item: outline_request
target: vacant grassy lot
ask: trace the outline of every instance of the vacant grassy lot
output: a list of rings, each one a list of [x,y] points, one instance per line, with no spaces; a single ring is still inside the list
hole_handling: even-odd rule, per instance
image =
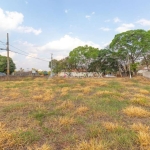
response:
[[[132,79],[124,78],[117,79],[115,78],[110,79],[106,78],[73,79],[55,78],[49,80],[43,79],[36,79],[32,80],[28,78],[23,81],[0,81],[0,149],[9,150],[141,150],[150,150],[150,80],[140,77]]]

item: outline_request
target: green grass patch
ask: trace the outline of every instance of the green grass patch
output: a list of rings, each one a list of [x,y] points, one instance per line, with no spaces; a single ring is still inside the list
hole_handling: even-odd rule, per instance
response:
[[[17,111],[22,109],[29,104],[25,103],[15,103],[17,104],[12,104],[4,107],[2,110],[4,112],[6,112]]]

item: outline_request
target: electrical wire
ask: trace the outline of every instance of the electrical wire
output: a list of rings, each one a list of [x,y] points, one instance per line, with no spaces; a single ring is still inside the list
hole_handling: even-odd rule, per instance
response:
[[[36,57],[24,54],[11,50],[8,51],[10,51],[21,55],[30,57],[36,59],[43,61],[49,62],[50,61],[46,60]]]
[[[10,44],[8,45],[16,49],[29,55],[30,54],[26,52]],[[0,41],[3,45],[7,45],[2,41]]]
[[[14,46],[9,44],[10,46],[16,49],[29,55],[30,54]]]
[[[44,59],[32,56],[30,56],[30,54],[14,46],[9,44],[10,46],[16,49],[21,51],[22,52],[26,54],[23,54],[13,50],[8,50],[17,54],[19,54],[25,56],[26,56],[36,59],[43,61],[49,62],[49,61]],[[6,45],[5,42],[1,41],[0,42],[4,45]],[[0,49],[1,50],[6,50],[4,49]]]

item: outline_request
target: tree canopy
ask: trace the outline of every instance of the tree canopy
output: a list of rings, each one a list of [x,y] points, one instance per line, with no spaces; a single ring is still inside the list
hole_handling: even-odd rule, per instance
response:
[[[72,50],[69,54],[69,63],[72,67],[72,68],[77,70],[80,69],[88,69],[88,66],[94,61],[96,60],[94,59],[97,59],[99,53],[99,49],[97,48],[95,48],[90,46],[84,45],[86,46],[80,46]]]
[[[7,57],[5,56],[1,56],[0,54],[0,72],[8,73],[7,72]],[[10,69],[10,73],[14,72],[14,71],[16,68],[15,64],[11,58],[9,58],[9,63],[10,67],[9,65]]]
[[[102,49],[95,48],[91,46],[86,45],[84,46],[80,46],[74,49],[70,52],[68,57],[59,61],[57,60],[53,60],[53,68],[54,72],[66,71],[77,70],[82,71],[87,70],[85,71],[104,72],[102,73],[109,72],[115,72],[119,71],[120,73],[123,72],[127,75],[129,72],[129,67],[130,65],[130,70],[136,73],[139,63],[148,65],[150,64],[150,35],[150,31],[147,31],[140,29],[136,30],[132,30],[117,34],[112,41],[106,48]],[[139,61],[142,60],[142,62]]]
[[[127,61],[127,56],[129,56],[129,58],[131,61],[132,66],[136,66],[134,64],[140,59],[138,58],[145,56],[150,49],[150,31],[147,31],[139,29],[137,30],[132,30],[121,33],[116,35],[112,41],[109,48],[114,52],[116,53],[116,57],[118,60],[118,62],[123,64],[123,63],[127,64],[128,60]],[[136,72],[136,68],[134,68],[135,73]]]

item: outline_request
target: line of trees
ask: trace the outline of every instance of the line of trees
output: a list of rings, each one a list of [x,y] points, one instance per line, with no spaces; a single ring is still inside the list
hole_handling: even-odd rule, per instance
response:
[[[74,70],[81,71],[85,71],[103,72],[104,74],[108,72],[120,72],[120,74],[124,73],[128,76],[129,68],[129,64],[128,60],[130,60],[130,67],[132,72],[136,74],[138,65],[140,59],[142,59],[141,64],[145,65],[148,67],[150,63],[150,31],[147,31],[140,29],[136,30],[132,30],[128,31],[115,35],[115,36],[111,43],[106,48],[102,49],[95,48],[87,45],[83,46],[80,46],[72,50],[69,54],[69,56],[61,60],[53,60],[53,72],[56,73],[63,71],[70,71]],[[50,67],[51,66],[51,62],[50,61],[49,66]]]

